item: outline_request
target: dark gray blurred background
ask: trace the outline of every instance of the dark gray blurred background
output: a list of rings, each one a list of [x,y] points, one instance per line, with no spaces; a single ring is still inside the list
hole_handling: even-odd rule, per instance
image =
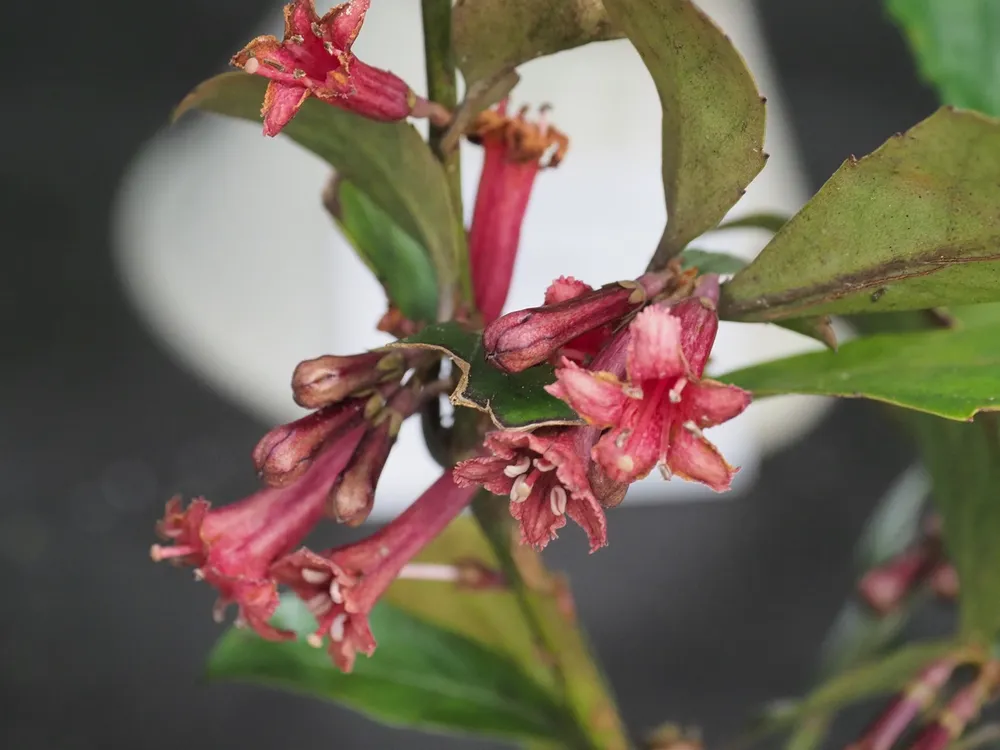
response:
[[[254,422],[178,368],[138,324],[123,298],[110,261],[108,214],[116,184],[130,158],[163,124],[172,106],[192,85],[220,69],[270,6],[263,0],[178,0],[150,5],[114,0],[86,3],[5,4],[2,116],[3,266],[0,281],[4,329],[0,375],[0,607],[0,746],[19,750],[127,747],[136,750],[241,746],[255,748],[458,747],[487,745],[415,735],[379,726],[337,707],[250,687],[197,684],[204,657],[220,631],[208,615],[211,593],[192,585],[188,576],[147,561],[152,527],[164,500],[176,491],[232,500],[254,487],[247,454],[266,426]],[[819,642],[851,585],[850,547],[873,504],[910,459],[910,452],[873,406],[846,402],[795,448],[765,462],[757,487],[738,502],[644,506],[610,514],[611,547],[590,558],[576,534],[551,547],[550,561],[571,573],[581,611],[633,730],[642,730],[668,719],[703,725],[710,741],[731,736],[761,702],[807,688]],[[932,111],[935,98],[915,80],[906,50],[875,0],[805,3],[795,0],[757,0],[812,184],[816,188],[849,153],[863,154]]]

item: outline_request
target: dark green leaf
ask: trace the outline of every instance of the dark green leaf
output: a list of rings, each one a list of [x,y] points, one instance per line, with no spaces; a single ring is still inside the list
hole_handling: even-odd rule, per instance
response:
[[[454,231],[454,213],[443,169],[415,129],[406,122],[384,123],[365,118],[310,97],[283,132],[300,145],[325,160],[369,198],[403,230],[427,249],[433,263],[440,292],[451,296],[460,260],[466,253],[464,233]],[[183,100],[174,114],[175,119],[195,108],[258,122],[267,80],[235,71],[222,74],[202,83]]]
[[[852,599],[845,603],[828,633],[821,648],[819,673],[821,679],[827,679],[875,658],[894,643],[923,597],[907,600],[900,608],[886,615],[874,614],[869,607]]]
[[[402,230],[362,192],[346,181],[337,180],[331,187],[336,193],[334,202],[326,201],[341,230],[361,258],[385,288],[388,299],[410,320],[431,323],[437,316],[437,292],[434,271],[426,252],[414,239]]]
[[[984,642],[991,641],[1000,631],[1000,533],[1000,425],[996,414],[982,414],[971,424],[960,424],[925,418],[911,421],[920,442],[924,459],[933,481],[933,500],[942,517],[945,543],[960,580],[960,609],[963,633]]]
[[[785,744],[785,750],[814,750],[822,745],[828,733],[832,719],[831,715],[819,714],[802,720],[789,737]]]
[[[724,33],[689,0],[603,0],[614,25],[624,31],[638,51],[656,84],[663,111],[663,177],[668,223],[654,262],[659,267],[701,233],[715,227],[742,195],[745,188],[764,166],[764,103],[743,60]]]
[[[462,373],[462,377],[451,397],[452,404],[476,409],[488,413],[496,426],[503,429],[520,429],[552,424],[581,424],[578,416],[563,402],[551,396],[543,388],[555,381],[553,370],[549,365],[536,366],[517,374],[505,373],[487,363],[482,350],[480,334],[466,331],[453,321],[426,327],[421,332],[390,346],[421,346],[439,351],[449,356]]]
[[[998,50],[1000,46],[1000,6],[993,0],[889,0],[886,4],[891,15],[906,35],[922,77],[936,87],[944,103],[976,110],[992,115],[1000,115],[1000,79],[996,75]]]
[[[453,11],[453,33],[457,62],[469,86],[537,58],[573,48],[592,42],[618,38],[622,35],[612,27],[600,0],[562,0],[555,2],[532,0],[458,0]]]
[[[885,562],[901,553],[919,538],[921,531],[921,516],[930,492],[930,479],[922,466],[915,465],[905,471],[894,483],[880,500],[862,532],[855,549],[855,568],[859,574]]]
[[[777,233],[791,217],[782,214],[766,213],[761,213],[753,214],[729,221],[721,223],[715,231],[732,229],[751,228],[760,229],[772,233]]]
[[[830,316],[824,315],[775,321],[776,325],[819,341],[832,350],[837,350],[839,345],[836,334]]]
[[[789,393],[868,398],[956,420],[970,420],[978,411],[1000,410],[1000,329],[988,327],[961,330],[875,336],[848,342],[837,352],[816,352],[767,363],[722,375],[721,380],[736,384],[761,396]]]
[[[389,723],[428,729],[440,729],[519,738],[562,738],[569,717],[550,695],[507,658],[464,637],[429,624],[385,603],[374,609],[370,621],[379,646],[371,659],[359,658],[353,674],[344,674],[334,667],[325,651],[308,646],[304,641],[269,642],[248,631],[232,629],[216,645],[207,667],[210,679],[231,679],[262,683],[340,702]],[[316,626],[302,602],[286,597],[277,616],[277,621],[301,634],[310,632]]]
[[[871,313],[1000,300],[1000,229],[995,210],[1000,201],[1000,123],[978,114],[942,109],[904,134],[895,136],[872,154],[860,160],[848,159],[806,206],[781,229],[753,262],[724,286],[719,313],[730,319],[767,321],[816,314]]]
[[[680,258],[683,269],[697,268],[701,274],[712,273],[722,275],[728,275],[735,274],[747,265],[747,261],[735,256],[726,253],[701,250],[693,248],[687,248],[681,253]]]

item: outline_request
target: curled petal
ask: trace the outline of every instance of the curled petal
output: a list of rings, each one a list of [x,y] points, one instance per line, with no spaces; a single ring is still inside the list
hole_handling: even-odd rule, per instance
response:
[[[561,367],[556,372],[557,382],[545,387],[550,394],[564,401],[589,423],[607,426],[616,425],[620,420],[624,410],[630,399],[625,394],[619,381],[612,375],[602,372],[592,372],[581,367],[570,360],[564,359]]]
[[[738,470],[728,464],[713,444],[701,435],[697,428],[691,429],[694,425],[675,424],[670,434],[670,444],[667,453],[666,463],[670,471],[683,479],[700,482],[718,492],[729,491],[732,479]]]
[[[544,304],[549,305],[554,304],[578,297],[585,293],[593,291],[593,288],[588,284],[570,276],[560,276],[552,282],[545,292],[544,300]]]
[[[337,49],[349,51],[361,28],[370,5],[370,0],[350,0],[348,2],[335,6],[321,19],[320,23],[329,39]]]
[[[681,348],[681,321],[666,309],[651,307],[639,313],[631,325],[631,339],[629,343],[627,365],[629,379],[634,383],[680,376],[689,373],[688,365]]]
[[[590,492],[579,496],[574,496],[567,505],[566,514],[586,532],[590,543],[591,554],[607,544],[607,521],[601,504]]]
[[[264,122],[264,134],[272,137],[278,134],[283,128],[295,115],[309,95],[309,90],[300,86],[287,84],[272,80],[267,87],[261,112]]]
[[[683,393],[686,411],[696,416],[698,426],[704,428],[715,426],[727,421],[742,413],[749,406],[752,397],[750,393],[737,387],[710,380],[704,380],[697,383],[689,383]]]
[[[456,483],[462,486],[481,485],[491,493],[502,496],[510,494],[515,479],[504,474],[504,470],[509,464],[509,460],[493,456],[468,459],[457,464],[453,472]]]

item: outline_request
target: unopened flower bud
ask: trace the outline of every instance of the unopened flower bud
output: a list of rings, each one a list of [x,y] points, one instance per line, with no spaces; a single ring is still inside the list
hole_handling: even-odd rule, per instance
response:
[[[264,482],[273,487],[280,487],[290,484],[306,470],[314,457],[331,436],[349,429],[360,422],[362,401],[352,400],[327,407],[290,423],[276,427],[262,437],[252,452],[253,461],[259,476]]]
[[[365,406],[364,418],[372,424],[360,442],[345,470],[330,490],[327,503],[327,514],[339,522],[352,526],[358,526],[368,518],[373,507],[376,485],[400,430],[403,421],[417,409],[420,401],[418,391],[411,386],[400,390],[387,402],[376,392]]]
[[[404,373],[408,366],[406,355],[399,350],[389,352],[370,352],[349,356],[326,355],[318,358],[301,362],[295,369],[292,380],[293,397],[296,403],[306,408],[317,408],[338,402],[349,396],[391,380],[398,380]]]
[[[650,273],[635,281],[616,282],[559,303],[512,312],[497,319],[484,330],[483,339],[487,360],[500,369],[510,373],[519,372],[548,360],[554,353],[567,343],[600,326],[619,320],[665,289],[671,278],[669,274]]]
[[[985,703],[995,691],[1000,677],[1000,662],[993,661],[983,666],[976,680],[956,693],[934,722],[928,725],[916,738],[910,746],[908,750],[944,750],[960,737],[970,722],[976,719]]]

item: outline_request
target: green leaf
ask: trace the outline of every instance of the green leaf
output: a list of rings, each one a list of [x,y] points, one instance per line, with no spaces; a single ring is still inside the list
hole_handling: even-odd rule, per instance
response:
[[[555,381],[553,368],[547,365],[537,366],[516,374],[509,374],[491,366],[484,357],[480,334],[467,331],[453,321],[426,327],[418,333],[386,347],[391,348],[398,346],[430,348],[446,354],[461,371],[462,377],[451,397],[452,404],[476,409],[487,413],[499,429],[524,429],[546,425],[568,425],[581,423],[579,417],[563,402],[548,394],[543,387]]]
[[[724,286],[719,313],[729,319],[767,321],[816,314],[872,313],[1000,300],[1000,239],[995,210],[1000,201],[1000,123],[975,113],[942,109],[907,132],[893,137],[867,158],[847,160],[811,200],[774,237],[753,262]]]
[[[721,252],[706,251],[693,248],[687,248],[679,256],[684,271],[696,267],[701,274],[712,273],[722,275],[730,275],[742,270],[748,262],[736,256]]]
[[[402,230],[362,192],[348,182],[338,180],[333,184],[334,200],[327,203],[341,231],[385,289],[388,299],[410,320],[429,323],[435,319],[437,310],[437,292],[434,271],[426,252],[414,239]]]
[[[660,267],[697,236],[716,226],[742,195],[745,188],[764,166],[764,103],[742,58],[724,33],[689,0],[603,0],[615,27],[622,28],[641,56],[657,87],[663,111],[662,168],[668,223],[653,263]]]
[[[1000,6],[993,0],[889,0],[886,4],[890,14],[904,32],[923,78],[935,86],[945,104],[977,110],[992,115],[1000,115],[1000,81],[996,74],[1000,58]]]
[[[829,678],[873,659],[894,643],[924,597],[919,596],[909,599],[895,611],[884,615],[874,614],[868,606],[860,603],[853,598],[845,603],[827,634],[821,647],[819,673],[821,679]]]
[[[921,533],[921,516],[930,494],[930,477],[921,465],[914,465],[901,474],[881,499],[862,532],[855,549],[855,568],[858,573],[862,573],[895,557],[917,540]]]
[[[835,352],[815,352],[766,363],[726,374],[718,378],[751,391],[758,397],[786,393],[868,398],[955,420],[970,420],[978,411],[1000,410],[1000,331],[994,326],[961,330],[873,336],[849,342]]]
[[[620,38],[621,34],[612,27],[600,0],[562,0],[555,2],[532,0],[458,0],[453,11],[453,34],[457,63],[469,87],[482,80],[491,78],[531,60],[592,42]]]
[[[406,122],[387,123],[371,120],[309,97],[283,132],[300,145],[328,162],[384,212],[404,231],[426,248],[434,266],[441,296],[449,298],[456,283],[460,259],[467,253],[464,234],[454,230],[454,213],[444,171],[416,130]],[[267,81],[259,77],[235,72],[222,74],[200,84],[180,104],[174,114],[175,119],[194,108],[258,122]],[[280,181],[273,189],[280,190]]]
[[[996,543],[1000,535],[1000,425],[995,414],[983,414],[971,424],[949,423],[928,418],[912,420],[933,485],[933,500],[942,517],[944,538],[949,557],[955,566],[960,582],[960,610],[963,635],[988,643],[1000,633],[1000,546]]]
[[[303,641],[268,642],[245,630],[232,629],[222,637],[209,658],[208,677],[261,683],[340,702],[387,723],[429,729],[459,731],[515,738],[564,738],[569,717],[550,695],[508,659],[464,637],[429,624],[391,606],[380,603],[369,618],[379,645],[373,657],[359,659],[352,674],[342,674],[332,663],[323,649],[314,649]],[[304,635],[316,627],[305,605],[291,597],[285,597],[276,618],[280,624]]]

